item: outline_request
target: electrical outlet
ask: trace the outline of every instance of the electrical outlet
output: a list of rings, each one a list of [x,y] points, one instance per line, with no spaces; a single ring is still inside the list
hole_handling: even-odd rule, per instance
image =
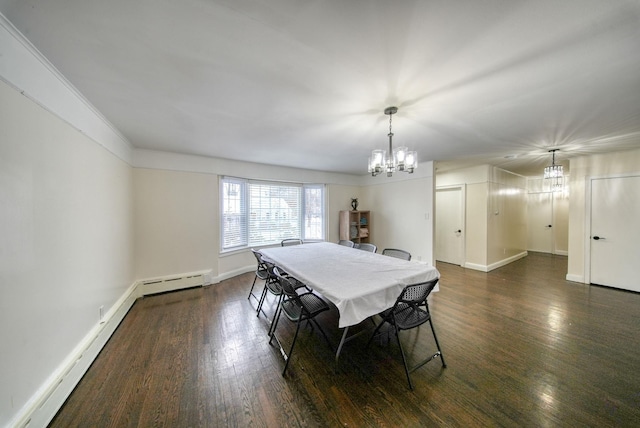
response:
[[[103,321],[104,313],[104,305],[101,305],[99,308],[99,320],[102,324]]]

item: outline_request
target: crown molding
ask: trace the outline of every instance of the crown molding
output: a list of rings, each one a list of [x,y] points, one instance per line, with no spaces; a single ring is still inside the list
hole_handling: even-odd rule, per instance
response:
[[[125,162],[131,164],[133,146],[114,125],[109,122],[95,106],[76,88],[56,68],[4,15],[0,12],[0,79],[43,108],[58,117]]]

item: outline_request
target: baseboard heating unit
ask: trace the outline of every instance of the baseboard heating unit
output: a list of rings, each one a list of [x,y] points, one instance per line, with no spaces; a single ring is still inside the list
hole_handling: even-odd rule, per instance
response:
[[[140,295],[148,295],[173,291],[205,285],[205,273],[198,273],[196,274],[188,274],[168,277],[144,280],[139,283],[139,287]]]

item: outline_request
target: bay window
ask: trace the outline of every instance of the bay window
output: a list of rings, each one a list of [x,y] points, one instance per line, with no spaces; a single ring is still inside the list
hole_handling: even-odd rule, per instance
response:
[[[229,177],[222,177],[220,182],[221,232],[221,247],[222,251],[276,244],[287,238],[300,238],[304,240],[325,240],[325,186],[321,184],[304,184],[271,182]]]

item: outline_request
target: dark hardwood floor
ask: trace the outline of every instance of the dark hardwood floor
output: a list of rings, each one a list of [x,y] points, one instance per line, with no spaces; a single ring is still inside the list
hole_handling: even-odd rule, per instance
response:
[[[564,257],[535,253],[488,274],[440,263],[441,290],[433,295],[430,304],[436,330],[448,367],[443,369],[438,358],[412,373],[415,390],[409,391],[396,342],[375,343],[365,351],[366,334],[346,345],[337,371],[332,355],[316,328],[303,330],[285,378],[280,375],[284,362],[279,350],[267,342],[268,319],[255,316],[256,301],[246,299],[254,274],[247,274],[207,287],[147,297],[138,300],[52,423],[53,427],[86,426],[233,426],[280,427],[284,426],[399,427],[436,426],[640,426],[640,294],[564,281],[568,260]],[[414,362],[436,349],[428,325],[400,335]],[[336,345],[340,338],[334,309],[318,317]],[[291,340],[293,329],[285,319],[277,328],[285,340]],[[267,315],[273,314],[274,306],[264,305]],[[373,323],[365,322],[361,327],[370,329]]]

